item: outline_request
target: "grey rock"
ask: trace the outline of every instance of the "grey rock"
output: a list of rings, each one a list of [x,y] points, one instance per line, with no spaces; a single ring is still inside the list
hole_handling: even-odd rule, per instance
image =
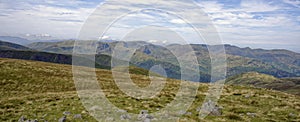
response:
[[[222,110],[223,108],[216,105],[212,110],[210,114],[210,115],[217,116],[221,116],[222,114]]]
[[[142,110],[141,109],[140,114],[148,114],[148,110]]]
[[[130,120],[131,118],[131,116],[127,114],[122,114],[120,117],[121,120]]]
[[[80,114],[76,114],[72,117],[75,119],[82,119],[82,115]]]
[[[66,122],[66,116],[64,116],[62,117],[57,121],[60,122]]]
[[[66,111],[62,113],[64,114],[62,115],[70,115],[72,113],[68,111]]]
[[[141,110],[138,116],[138,120],[144,120],[145,119],[148,112],[147,110]]]
[[[186,115],[192,115],[192,113],[191,112],[187,112]]]
[[[21,116],[18,121],[19,122],[25,122],[25,119],[27,119],[23,116]]]
[[[224,108],[217,106],[219,105],[217,105],[212,101],[210,100],[208,101],[203,104],[203,108],[199,107],[198,106],[197,111],[201,111],[201,109],[204,109],[204,111],[209,112],[210,112],[209,115],[216,116],[221,116],[222,114],[222,109]]]
[[[292,113],[289,113],[289,116],[292,117],[296,117],[296,114]]]
[[[144,121],[148,121],[154,118],[153,116],[149,115],[147,110],[141,110],[139,115],[138,116],[138,120],[140,120],[144,122]]]
[[[146,119],[153,119],[155,118],[151,115],[147,114],[146,117]]]
[[[124,113],[128,112],[125,110],[119,109],[121,110],[117,110],[117,112]]]
[[[38,122],[38,120],[36,119],[34,120],[30,121],[32,122]]]
[[[144,122],[151,122],[151,119],[147,118],[142,121]]]
[[[258,114],[254,113],[247,112],[246,115],[252,117],[256,117],[257,115]]]

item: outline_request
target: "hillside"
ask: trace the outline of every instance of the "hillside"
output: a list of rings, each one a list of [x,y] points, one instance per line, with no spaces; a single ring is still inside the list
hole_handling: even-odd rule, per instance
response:
[[[226,82],[227,84],[240,85],[252,86],[256,87],[272,89],[282,91],[293,94],[300,95],[300,80],[295,78],[283,79],[276,78],[273,76],[262,74],[255,72],[251,72],[247,73],[243,73],[239,75],[228,78]]]
[[[197,58],[198,64],[196,64],[201,72],[200,82],[206,82],[210,81],[210,58],[207,46],[208,45],[200,44],[183,45],[175,44],[169,45],[164,47],[141,41],[137,42],[118,42],[97,42],[98,47],[96,52],[99,54],[111,55],[116,45],[120,48],[128,49],[128,50],[139,47],[134,54],[130,61],[133,65],[149,70],[153,64],[164,64],[168,72],[168,77],[173,78],[180,78],[178,67],[180,67],[177,57],[180,57],[189,61],[193,56],[195,54]],[[229,45],[224,45],[227,54],[227,58],[228,68],[227,75],[230,77],[241,73],[252,72],[257,72],[266,74],[274,76],[279,78],[290,77],[300,77],[300,54],[293,52],[285,50],[265,50],[261,49],[241,48],[235,46]],[[27,45],[33,49],[44,51],[59,53],[72,54],[74,41],[65,41],[63,42],[49,42],[45,43],[41,42],[37,43],[34,43]],[[193,50],[189,50],[188,47],[192,47]]]
[[[32,43],[32,41],[22,38],[18,37],[8,36],[0,36],[0,40],[8,42],[17,44],[22,45],[26,45]]]
[[[1,95],[0,102],[0,121],[16,121],[22,116],[31,119],[54,121],[63,116],[63,112],[68,111],[72,114],[67,115],[67,121],[87,121],[91,122],[95,121],[83,107],[76,93],[70,65],[55,64],[42,62],[18,60],[14,59],[0,59],[0,91]],[[231,122],[238,121],[287,121],[300,121],[300,97],[284,93],[271,90],[243,86],[227,85],[224,89],[218,105],[222,107],[222,114],[219,116],[210,115],[203,121],[227,121]],[[115,85],[112,80],[111,71],[107,70],[97,69],[96,72],[99,83],[103,88],[108,99],[115,105],[129,112],[137,113],[141,110],[149,110],[150,114],[160,109],[165,105],[170,102],[176,93],[180,81],[177,80],[167,79],[166,86],[160,93],[164,93],[152,99],[142,100],[144,99],[133,99],[120,91]],[[200,84],[196,98],[186,115],[182,116],[181,121],[200,121],[197,116],[198,114],[197,109],[202,103],[209,85],[200,83],[188,82],[192,85]],[[145,84],[145,76],[137,75],[130,75],[136,84]],[[178,116],[177,113],[171,113],[165,116],[169,118]],[[81,114],[83,120],[72,118],[76,114]],[[156,119],[163,116],[155,116]],[[135,121],[133,117],[130,121]]]
[[[23,51],[28,50],[32,50],[30,48],[20,45],[13,43],[2,41],[0,39],[0,50],[25,50]]]

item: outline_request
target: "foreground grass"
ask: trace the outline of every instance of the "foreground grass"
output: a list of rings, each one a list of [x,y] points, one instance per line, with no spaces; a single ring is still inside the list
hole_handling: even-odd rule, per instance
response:
[[[77,95],[74,83],[72,79],[72,72],[71,66],[39,62],[28,61],[9,59],[0,59],[0,91],[1,95],[0,102],[0,121],[16,121],[22,116],[26,116],[26,118],[52,121],[56,121],[63,116],[63,111],[68,111],[72,114],[67,116],[67,121],[96,121],[83,106],[80,99]],[[228,85],[224,87],[223,94],[219,101],[219,106],[223,107],[221,116],[207,116],[204,121],[255,121],[259,122],[264,121],[300,121],[300,97],[276,91],[250,87]],[[120,91],[114,82],[111,75],[111,70],[99,70],[96,71],[99,82],[109,101],[120,108],[132,113],[137,113],[141,110],[148,110],[154,112],[162,108],[167,104],[171,102],[176,95],[180,81],[177,80],[167,79],[167,83],[163,90],[157,95],[158,97],[151,99],[137,99],[129,97]],[[199,121],[197,109],[201,106],[208,88],[208,84],[200,84],[196,98],[189,110],[190,114],[184,115],[180,121]],[[141,75],[130,75],[135,83],[144,88],[145,81],[148,85],[148,77]],[[81,114],[83,119],[73,119],[73,114]],[[247,113],[255,113],[255,117],[247,115]],[[197,83],[191,83],[192,85]]]

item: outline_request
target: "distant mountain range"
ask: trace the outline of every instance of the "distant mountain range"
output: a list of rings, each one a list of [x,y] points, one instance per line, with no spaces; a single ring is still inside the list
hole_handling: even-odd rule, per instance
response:
[[[25,46],[32,43],[37,42],[57,42],[64,41],[66,40],[58,39],[42,38],[29,38],[31,37],[25,38],[10,36],[0,36],[0,40],[3,41],[17,44]]]
[[[139,47],[131,59],[131,63],[132,63],[139,67],[147,69],[151,68],[155,64],[163,64],[165,69],[166,69],[169,77],[174,78],[180,78],[180,67],[179,63],[173,53],[175,52],[182,53],[181,56],[183,57],[187,57],[193,53],[196,55],[199,63],[199,68],[201,72],[201,77],[200,81],[206,82],[210,80],[210,59],[208,50],[207,45],[200,44],[184,45],[175,44],[166,46],[165,47],[151,44],[146,42],[138,41],[140,42],[98,42],[97,54],[111,55],[116,45],[124,47],[121,48],[126,48]],[[267,74],[280,78],[287,77],[296,77],[300,76],[300,54],[286,50],[268,50],[258,49],[244,48],[240,48],[236,46],[228,45],[224,45],[227,55],[228,70],[227,75],[231,76],[242,73],[247,72],[255,71],[256,72]],[[39,42],[28,45],[30,48],[42,51],[57,53],[71,54],[73,50],[74,41],[63,41],[65,42],[47,43]],[[190,45],[194,50],[186,50]],[[173,52],[169,51],[172,50]]]
[[[97,42],[97,51],[96,62],[102,66],[110,67],[110,61],[113,51],[116,46],[119,48],[124,48],[124,50],[139,47],[134,53],[130,60],[130,65],[150,70],[151,67],[155,65],[160,65],[164,68],[166,72],[168,77],[177,79],[181,78],[180,66],[179,62],[174,54],[174,52],[187,59],[189,59],[192,53],[196,55],[200,72],[200,82],[209,82],[211,79],[210,70],[211,70],[209,53],[208,49],[208,45],[199,44],[185,45],[174,44],[166,46],[160,46],[145,42],[141,41],[131,42],[127,42],[113,41],[111,42]],[[227,73],[228,77],[234,76],[238,74],[249,72],[256,72],[271,75],[278,78],[291,77],[300,77],[300,54],[286,50],[269,50],[245,48],[240,48],[236,46],[228,45],[224,45],[227,55]],[[70,57],[73,51],[74,41],[63,41],[59,42],[37,42],[26,45],[30,49],[39,51],[39,53],[43,52]],[[97,58],[97,56],[105,56],[105,64],[101,58]],[[191,46],[193,50],[186,50],[188,46]],[[194,69],[188,69],[190,73]],[[188,76],[193,78],[198,79],[194,76]],[[6,54],[9,52],[1,52]],[[69,57],[68,60],[72,60]],[[15,56],[15,58],[19,56]]]
[[[0,40],[3,41],[9,42],[21,45],[26,45],[34,42],[32,41],[30,41],[30,40],[18,37],[6,36],[0,36]]]

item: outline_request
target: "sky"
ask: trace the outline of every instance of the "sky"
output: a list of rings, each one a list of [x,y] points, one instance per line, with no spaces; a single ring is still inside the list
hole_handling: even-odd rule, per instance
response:
[[[168,5],[177,9],[191,9],[188,4],[195,4],[204,11],[216,28],[220,36],[225,44],[230,44],[242,47],[273,49],[277,48],[290,50],[300,52],[300,0],[197,0],[192,3],[187,3],[183,0],[179,0],[174,4]],[[99,7],[107,1],[99,0],[18,0],[13,1],[9,0],[0,0],[0,36],[15,36],[27,38],[42,37],[49,37],[57,39],[76,39],[82,27],[90,15]],[[176,30],[180,33],[185,33],[190,43],[198,43],[192,33],[187,27],[184,21],[179,18],[158,12],[151,12],[143,11],[143,12],[131,14],[122,18],[111,27],[103,38],[122,39],[120,35],[124,38],[124,33],[128,31],[128,28],[138,28],[148,23],[160,23],[155,25],[161,27],[146,27],[147,33],[155,31],[161,31],[160,35],[156,33],[150,34],[155,39],[144,38],[151,42],[173,43],[178,36],[171,36],[171,29]],[[129,12],[126,6],[130,1],[133,6],[142,6],[142,4],[133,4],[134,0],[115,1],[119,3],[110,5],[109,11],[104,11],[103,17],[107,17],[115,11],[122,12]],[[126,39],[132,39],[135,37],[126,37]],[[191,22],[192,25],[198,22]],[[138,33],[136,31],[131,32]],[[132,33],[128,35],[134,35]],[[139,39],[143,39],[141,36]]]

